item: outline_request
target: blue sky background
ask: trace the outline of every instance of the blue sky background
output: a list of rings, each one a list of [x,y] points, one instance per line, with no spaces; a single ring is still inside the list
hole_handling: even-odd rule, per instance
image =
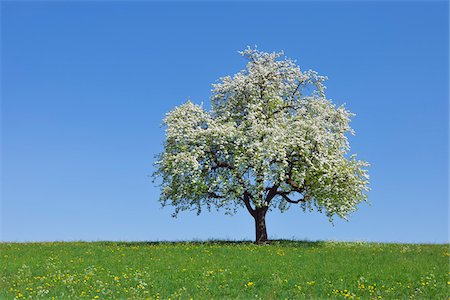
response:
[[[357,115],[351,123],[358,134],[351,138],[352,151],[371,163],[371,206],[363,204],[348,222],[338,220],[333,227],[323,214],[304,213],[296,206],[284,214],[274,211],[268,215],[268,229],[270,238],[292,238],[312,240],[351,240],[401,242],[448,242],[448,236],[448,24],[448,2],[317,2],[243,3],[78,2],[8,2],[2,3],[2,186],[1,241],[100,240],[182,240],[215,238],[226,239],[254,239],[253,219],[243,210],[231,217],[218,212],[200,214],[183,213],[176,219],[171,218],[172,207],[161,209],[158,199],[159,191],[148,176],[153,170],[154,155],[162,150],[164,134],[160,124],[164,114],[190,97],[195,102],[209,104],[210,85],[221,76],[233,74],[245,67],[245,60],[236,53],[248,45],[257,45],[260,50],[270,51],[285,50],[286,55],[297,60],[303,69],[311,68],[328,77],[328,96],[339,104],[344,103]]]

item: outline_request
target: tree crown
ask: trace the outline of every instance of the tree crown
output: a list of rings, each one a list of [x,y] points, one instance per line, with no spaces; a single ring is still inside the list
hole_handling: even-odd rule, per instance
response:
[[[168,113],[164,119],[166,134],[163,152],[158,157],[154,176],[162,178],[161,201],[163,205],[170,203],[175,207],[175,214],[182,210],[196,209],[199,214],[203,206],[225,208],[228,213],[232,213],[240,206],[246,206],[251,214],[257,208],[269,208],[278,207],[282,212],[297,202],[304,209],[317,209],[326,213],[330,220],[336,215],[343,218],[356,209],[356,205],[367,198],[368,186],[368,163],[357,159],[355,155],[350,155],[347,134],[354,134],[349,124],[353,114],[342,106],[338,107],[325,97],[325,77],[312,70],[302,71],[293,60],[282,57],[283,53],[268,53],[249,48],[240,52],[248,61],[246,68],[233,76],[222,77],[213,87],[210,112],[189,101]]]

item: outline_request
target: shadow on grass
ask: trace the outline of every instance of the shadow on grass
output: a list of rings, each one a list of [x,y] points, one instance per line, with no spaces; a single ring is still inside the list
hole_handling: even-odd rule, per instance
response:
[[[297,248],[313,248],[321,247],[325,245],[325,241],[311,241],[289,240],[271,240],[264,244],[256,245],[253,241],[245,240],[241,241],[225,240],[212,240],[174,241],[139,241],[135,242],[119,241],[105,241],[93,242],[99,244],[109,245],[130,247],[151,246],[161,246],[166,245],[174,246],[181,245],[204,246],[236,246],[251,245],[263,247],[272,246],[287,246]]]

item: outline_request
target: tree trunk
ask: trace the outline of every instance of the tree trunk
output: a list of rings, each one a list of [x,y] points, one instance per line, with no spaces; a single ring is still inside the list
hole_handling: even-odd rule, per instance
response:
[[[267,234],[265,217],[267,210],[266,206],[262,208],[256,208],[255,211],[255,219],[256,239],[255,244],[259,244],[267,242],[268,238]]]

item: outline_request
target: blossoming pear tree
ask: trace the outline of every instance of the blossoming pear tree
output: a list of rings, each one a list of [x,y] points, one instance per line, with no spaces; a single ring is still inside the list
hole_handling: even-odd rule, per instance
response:
[[[346,219],[349,213],[355,211],[358,204],[367,199],[368,183],[367,162],[356,159],[356,155],[349,155],[350,146],[346,134],[355,134],[349,125],[352,114],[342,106],[336,107],[325,95],[324,77],[313,71],[302,71],[293,60],[283,57],[283,53],[268,53],[248,48],[240,53],[248,60],[246,68],[233,76],[222,77],[213,87],[210,112],[189,101],[174,109],[165,116],[166,136],[164,150],[158,157],[154,177],[162,179],[160,200],[163,206],[169,204],[175,207],[174,217],[182,210],[196,210],[199,214],[203,208],[223,208],[228,213],[234,213],[238,207],[244,207],[255,220],[256,243],[266,242],[268,238],[266,227],[266,213],[275,207],[285,212],[291,205],[298,205],[304,210],[317,210],[326,214],[332,222],[334,215]]]

